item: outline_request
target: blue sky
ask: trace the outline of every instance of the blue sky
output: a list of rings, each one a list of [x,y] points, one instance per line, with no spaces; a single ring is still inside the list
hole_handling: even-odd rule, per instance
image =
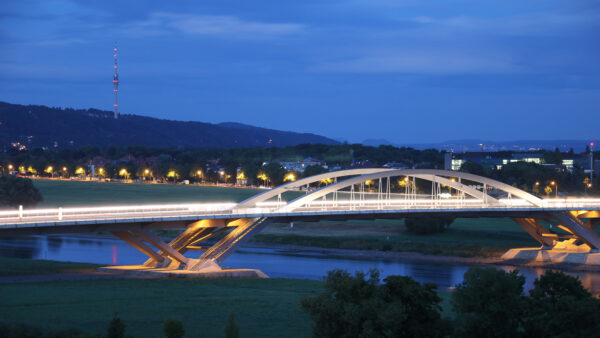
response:
[[[598,139],[600,126],[600,3],[596,1],[513,0],[491,1],[441,0],[431,1],[351,0],[341,1],[124,1],[24,0],[4,2],[0,10],[0,101],[67,107],[112,109],[112,48],[115,41],[119,44],[120,106],[122,112],[172,119],[217,122],[233,121],[271,128],[315,133],[355,142],[379,137],[398,143],[422,143],[458,139],[512,140],[517,139]]]

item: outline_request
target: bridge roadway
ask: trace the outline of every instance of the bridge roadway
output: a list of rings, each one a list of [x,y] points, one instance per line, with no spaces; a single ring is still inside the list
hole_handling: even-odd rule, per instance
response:
[[[600,238],[593,229],[600,224],[600,198],[542,199],[507,184],[467,173],[427,169],[412,169],[404,170],[369,168],[324,173],[290,182],[257,195],[239,203],[180,204],[34,209],[0,211],[0,235],[88,232],[108,231],[149,256],[144,268],[198,271],[217,268],[238,247],[258,233],[269,221],[292,222],[297,220],[316,221],[327,219],[339,220],[356,219],[398,219],[408,217],[436,216],[469,217],[510,217],[546,249],[559,247],[582,251],[600,250]],[[167,244],[150,229],[185,229],[175,238]],[[203,251],[200,259],[190,259],[183,255],[190,250]],[[282,195],[294,190],[298,196],[288,201],[282,200]],[[562,229],[564,234],[556,234],[550,227]],[[220,238],[215,244],[206,241],[211,238]],[[422,194],[430,186],[431,195]],[[318,187],[312,191],[311,184]]]
[[[152,222],[179,222],[169,227],[179,227],[182,221],[195,221],[201,219],[265,218],[290,221],[312,218],[360,218],[399,218],[415,216],[442,214],[451,214],[456,217],[485,217],[491,215],[498,217],[514,217],[560,211],[574,212],[582,210],[591,211],[600,211],[600,199],[545,199],[542,206],[532,206],[521,199],[501,200],[501,205],[490,205],[478,200],[459,199],[415,200],[400,199],[394,200],[334,201],[314,201],[307,205],[291,211],[281,211],[286,202],[263,202],[252,208],[236,208],[237,203],[179,204],[73,208],[60,208],[0,211],[0,231],[50,228],[92,225],[116,225],[110,229],[119,229],[119,224],[132,224]]]

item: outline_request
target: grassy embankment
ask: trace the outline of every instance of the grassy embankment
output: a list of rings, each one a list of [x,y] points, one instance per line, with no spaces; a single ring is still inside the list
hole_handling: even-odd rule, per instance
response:
[[[94,271],[99,265],[84,263],[77,263],[29,259],[11,258],[0,257],[0,276],[28,275],[37,274],[46,274],[71,272]]]
[[[429,254],[486,257],[500,255],[510,248],[538,246],[537,242],[532,239],[510,219],[457,219],[446,232],[427,236],[418,236],[406,233],[402,220],[386,220],[308,223],[296,222],[293,229],[287,224],[271,224],[254,238],[255,242],[351,249],[364,249],[405,252],[409,251]],[[96,205],[121,204],[199,202],[238,202],[263,190],[204,186],[133,184],[66,181],[36,180],[34,182],[44,196],[43,206]]]

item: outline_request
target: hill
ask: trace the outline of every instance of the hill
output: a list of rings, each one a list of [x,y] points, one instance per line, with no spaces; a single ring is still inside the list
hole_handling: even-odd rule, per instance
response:
[[[289,146],[305,143],[338,144],[338,142],[319,135],[267,129],[231,122],[219,124],[167,120],[135,115],[121,115],[118,120],[112,118],[113,112],[91,109],[58,108],[35,105],[22,105],[0,102],[0,146],[50,147],[68,148],[86,145],[106,146],[115,145],[136,145],[152,147],[174,147],[185,148],[198,147],[217,148]]]

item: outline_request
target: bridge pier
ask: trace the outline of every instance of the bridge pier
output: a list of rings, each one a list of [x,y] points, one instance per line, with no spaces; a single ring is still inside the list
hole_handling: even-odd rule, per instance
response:
[[[225,276],[256,277],[267,278],[265,274],[258,270],[246,269],[224,269],[219,265],[228,257],[242,244],[248,241],[266,225],[266,218],[241,218],[228,221],[222,219],[216,220],[202,220],[189,224],[186,230],[168,243],[164,242],[160,237],[147,230],[141,229],[133,229],[129,231],[115,231],[113,234],[150,257],[143,265],[131,266],[105,267],[100,269],[107,271],[124,271],[149,274],[170,275],[193,275],[201,277],[221,277]],[[232,231],[212,246],[204,248],[195,245],[232,228]],[[182,255],[190,249],[204,251],[199,259],[191,259]],[[150,246],[154,246],[158,251]]]
[[[503,259],[538,264],[566,264],[589,265],[600,265],[600,236],[592,229],[600,223],[600,213],[592,212],[552,212],[547,215],[546,221],[568,233],[568,235],[560,236],[550,232],[535,219],[521,218],[514,218],[515,222],[542,244],[542,248],[529,248],[511,249],[502,256]],[[578,216],[589,219],[585,224]]]

